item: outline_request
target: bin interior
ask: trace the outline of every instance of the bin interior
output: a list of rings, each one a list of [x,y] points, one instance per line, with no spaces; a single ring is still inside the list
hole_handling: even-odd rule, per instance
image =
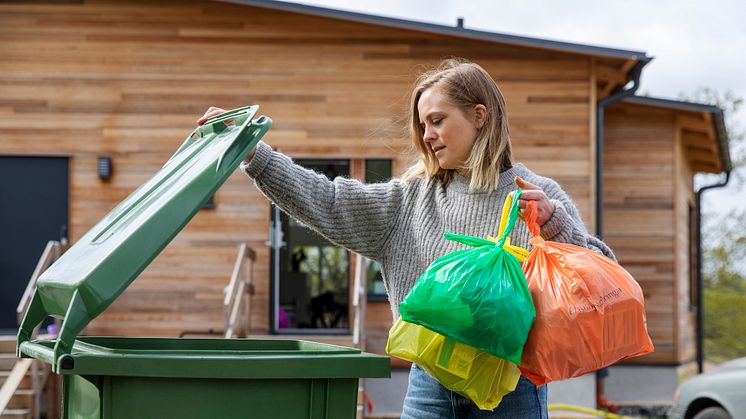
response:
[[[71,355],[97,354],[108,355],[182,355],[187,354],[191,356],[230,356],[234,355],[247,356],[287,356],[301,353],[305,356],[314,355],[353,354],[361,353],[358,349],[301,340],[281,339],[222,339],[152,338],[130,337],[99,337],[90,336],[78,338],[74,345]],[[34,342],[52,349],[55,340],[39,340]]]
[[[363,353],[358,349],[301,340],[267,339],[198,339],[131,337],[79,337],[69,354],[56,357],[54,353],[56,340],[36,340],[25,342],[21,345],[21,351],[26,355],[49,362],[61,374],[158,377],[224,378],[381,378],[390,376],[390,362],[387,356]]]

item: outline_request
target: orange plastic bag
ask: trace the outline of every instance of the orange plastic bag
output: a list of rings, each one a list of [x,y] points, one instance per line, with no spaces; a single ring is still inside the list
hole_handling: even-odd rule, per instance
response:
[[[643,294],[638,284],[626,270],[612,260],[591,250],[569,244],[547,241],[541,238],[536,220],[536,206],[530,200],[526,209],[525,219],[532,236],[530,243],[534,246],[523,265],[523,269],[530,289],[536,310],[536,317],[522,354],[521,372],[537,386],[553,381],[576,377],[599,369],[624,359],[653,352],[653,345],[647,333]]]

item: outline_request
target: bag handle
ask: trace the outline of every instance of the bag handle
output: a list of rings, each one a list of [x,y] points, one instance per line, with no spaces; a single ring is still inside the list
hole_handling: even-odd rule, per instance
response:
[[[476,237],[463,235],[454,234],[446,232],[444,236],[446,239],[454,241],[474,247],[487,246],[504,247],[509,235],[512,231],[518,217],[518,199],[511,199],[509,206],[509,210],[505,211],[506,204],[504,205],[502,217],[506,218],[504,225],[501,219],[501,226],[502,234],[498,235],[497,243],[493,240],[484,239]],[[521,190],[518,189],[511,193],[516,196],[520,196]]]
[[[526,206],[524,214],[524,221],[526,222],[527,226],[532,238],[540,237],[540,228],[537,223],[538,209],[535,201],[528,200]]]
[[[532,237],[530,241],[534,246],[541,245],[544,241],[540,234],[540,228],[537,222],[538,209],[535,201],[528,200],[524,214],[524,219]],[[588,301],[591,306],[595,306],[591,293],[585,281],[573,270],[569,270],[568,275],[568,280],[572,292],[579,293]],[[555,250],[548,249],[544,247],[545,251],[556,254],[562,260],[562,252]],[[603,306],[598,310],[603,314]]]
[[[456,234],[452,233],[446,232],[445,231],[444,236],[447,240],[454,241],[473,247],[477,247],[488,246],[494,247],[496,245],[495,241],[490,240],[472,236]]]
[[[501,216],[500,231],[498,234],[498,245],[502,247],[505,243],[513,229],[518,218],[519,207],[518,203],[520,195],[523,191],[521,189],[517,189],[510,194],[511,197],[508,211],[507,212],[507,217],[505,209],[507,202],[507,198],[503,208],[503,213]],[[507,218],[507,220],[503,223],[502,218]]]
[[[507,195],[502,207],[501,214],[501,219],[496,237],[488,236],[487,239],[493,242],[498,242],[499,238],[504,234],[509,217],[510,209],[516,192],[520,193],[520,191],[513,191]],[[511,244],[509,236],[506,236],[503,248],[517,258],[521,263],[525,260],[529,253],[527,249],[517,246]]]
[[[509,193],[506,198],[503,204],[501,211],[501,217],[497,235],[498,238],[504,234],[507,223],[509,216],[509,212],[514,199],[514,195],[515,195],[517,191],[520,197],[520,190],[514,191]]]

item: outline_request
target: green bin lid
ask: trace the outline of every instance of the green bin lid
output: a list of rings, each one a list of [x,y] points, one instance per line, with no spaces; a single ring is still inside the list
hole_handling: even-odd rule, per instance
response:
[[[225,181],[271,126],[271,119],[264,116],[253,119],[259,107],[254,105],[236,109],[210,119],[193,131],[175,153],[154,176],[138,188],[112,210],[38,278],[36,291],[22,321],[18,334],[18,346],[31,338],[32,331],[47,315],[64,319],[54,349],[55,359],[69,353],[77,336],[90,321],[106,309],[165,247]]]

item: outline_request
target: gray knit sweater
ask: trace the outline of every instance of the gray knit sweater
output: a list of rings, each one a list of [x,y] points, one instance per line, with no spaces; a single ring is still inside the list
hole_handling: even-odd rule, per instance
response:
[[[255,180],[257,187],[281,209],[333,242],[380,263],[384,284],[388,293],[394,320],[399,317],[398,306],[430,263],[437,258],[455,250],[467,248],[462,244],[446,240],[443,236],[446,231],[454,233],[482,237],[496,234],[502,205],[508,194],[517,188],[512,180],[517,175],[543,189],[555,206],[554,215],[540,228],[544,239],[575,244],[601,252],[612,258],[613,254],[605,244],[587,232],[576,206],[555,181],[538,175],[519,164],[501,173],[497,189],[489,193],[469,193],[469,178],[457,175],[446,188],[442,183],[422,178],[406,182],[395,178],[386,183],[364,184],[356,180],[339,177],[331,181],[323,175],[294,164],[290,158],[273,150],[265,142],[260,142],[252,161],[241,165],[241,169]],[[518,221],[511,235],[511,243],[529,249],[529,233],[524,222]]]

